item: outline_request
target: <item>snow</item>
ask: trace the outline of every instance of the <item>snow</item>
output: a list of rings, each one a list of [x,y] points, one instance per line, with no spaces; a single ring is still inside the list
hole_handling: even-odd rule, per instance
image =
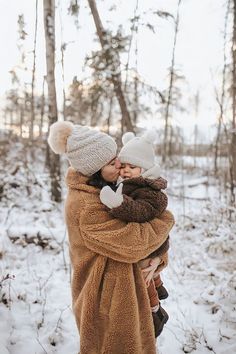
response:
[[[63,216],[63,204],[57,205],[49,200],[49,179],[44,166],[44,152],[38,147],[30,155],[22,144],[15,144],[15,149],[10,151],[0,163],[0,186],[4,186],[0,196],[0,315],[0,354],[33,354],[54,353],[63,354],[68,353],[77,354],[79,350],[79,338],[71,307],[70,279],[71,273],[68,251],[68,244]],[[236,227],[235,209],[232,207],[232,221],[228,219],[229,208],[225,195],[219,183],[207,174],[203,164],[200,169],[186,170],[173,169],[162,172],[168,180],[169,209],[173,211],[177,222],[171,234],[171,248],[169,254],[169,266],[161,274],[170,296],[161,303],[169,314],[170,318],[157,342],[158,354],[170,354],[191,353],[204,354],[209,352],[220,354],[236,353],[236,261],[235,257],[236,245],[235,233]],[[63,183],[63,196],[66,188]],[[209,162],[205,166],[209,170]]]
[[[170,198],[169,208],[173,211],[176,218],[176,225],[171,234],[170,266],[163,273],[164,282],[170,294],[169,298],[163,302],[163,307],[170,313],[170,318],[158,342],[159,353],[175,354],[180,353],[207,353],[211,352],[219,354],[228,353],[236,353],[236,265],[235,252],[236,248],[235,231],[235,215],[234,222],[228,221],[225,215],[227,206],[224,201],[219,201],[219,191],[214,181],[209,180],[206,186],[205,176],[196,175],[188,176],[184,171],[184,178],[178,175],[178,171],[173,171],[169,182],[183,178],[185,187],[184,194],[188,199]],[[181,195],[181,183],[178,189],[175,184],[175,193]],[[211,194],[208,190],[210,184]],[[170,190],[174,187],[170,185]]]
[[[197,185],[204,184],[208,183],[208,179],[207,176],[204,176],[199,178],[188,180],[189,181],[185,181],[185,184],[177,185],[174,184],[173,186],[174,188],[185,187],[193,187]]]

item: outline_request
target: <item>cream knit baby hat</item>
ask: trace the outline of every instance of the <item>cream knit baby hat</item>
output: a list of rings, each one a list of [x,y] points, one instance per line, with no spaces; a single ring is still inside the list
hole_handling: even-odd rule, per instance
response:
[[[155,157],[154,146],[153,144],[156,138],[156,133],[152,131],[148,131],[140,137],[135,137],[134,133],[130,132],[125,133],[122,138],[122,143],[125,145],[121,149],[118,157],[121,163],[129,163],[133,165],[138,166],[144,169],[144,170],[148,170],[154,166],[155,166]]]
[[[52,150],[57,154],[61,154],[65,153],[72,167],[85,176],[90,176],[98,171],[116,156],[117,150],[117,145],[113,138],[105,133],[96,130],[87,126],[75,125],[70,122],[63,121],[61,122],[57,122],[51,125],[48,139],[48,143]]]

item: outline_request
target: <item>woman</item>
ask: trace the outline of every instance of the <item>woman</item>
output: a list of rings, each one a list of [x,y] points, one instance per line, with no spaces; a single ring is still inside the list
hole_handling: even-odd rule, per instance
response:
[[[174,223],[173,215],[166,210],[159,218],[143,224],[133,223],[127,223],[111,217],[101,203],[99,197],[100,189],[88,184],[89,178],[101,169],[103,175],[109,168],[115,179],[118,175],[113,160],[116,156],[116,144],[112,138],[103,133],[67,122],[57,122],[51,126],[48,142],[55,153],[66,153],[72,167],[68,171],[66,179],[68,187],[68,193],[65,207],[66,221],[68,232],[71,261],[73,269],[72,292],[73,308],[80,335],[80,354],[156,354],[155,339],[151,313],[146,287],[141,271],[136,263],[140,260],[145,258],[161,245],[166,239]],[[113,183],[113,177],[109,181]]]

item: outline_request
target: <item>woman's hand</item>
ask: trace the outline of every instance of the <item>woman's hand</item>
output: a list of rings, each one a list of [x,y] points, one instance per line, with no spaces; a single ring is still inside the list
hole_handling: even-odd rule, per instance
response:
[[[150,259],[149,266],[145,268],[142,269],[143,274],[145,282],[147,287],[150,285],[150,282],[153,277],[154,273],[155,273],[156,269],[161,262],[161,259],[158,257],[154,257],[156,258]]]

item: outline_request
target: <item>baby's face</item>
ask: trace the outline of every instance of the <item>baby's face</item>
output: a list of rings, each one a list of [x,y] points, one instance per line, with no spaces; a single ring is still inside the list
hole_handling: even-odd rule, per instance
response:
[[[121,163],[120,174],[120,176],[124,179],[126,179],[138,177],[141,175],[141,168],[137,166],[127,163]]]

